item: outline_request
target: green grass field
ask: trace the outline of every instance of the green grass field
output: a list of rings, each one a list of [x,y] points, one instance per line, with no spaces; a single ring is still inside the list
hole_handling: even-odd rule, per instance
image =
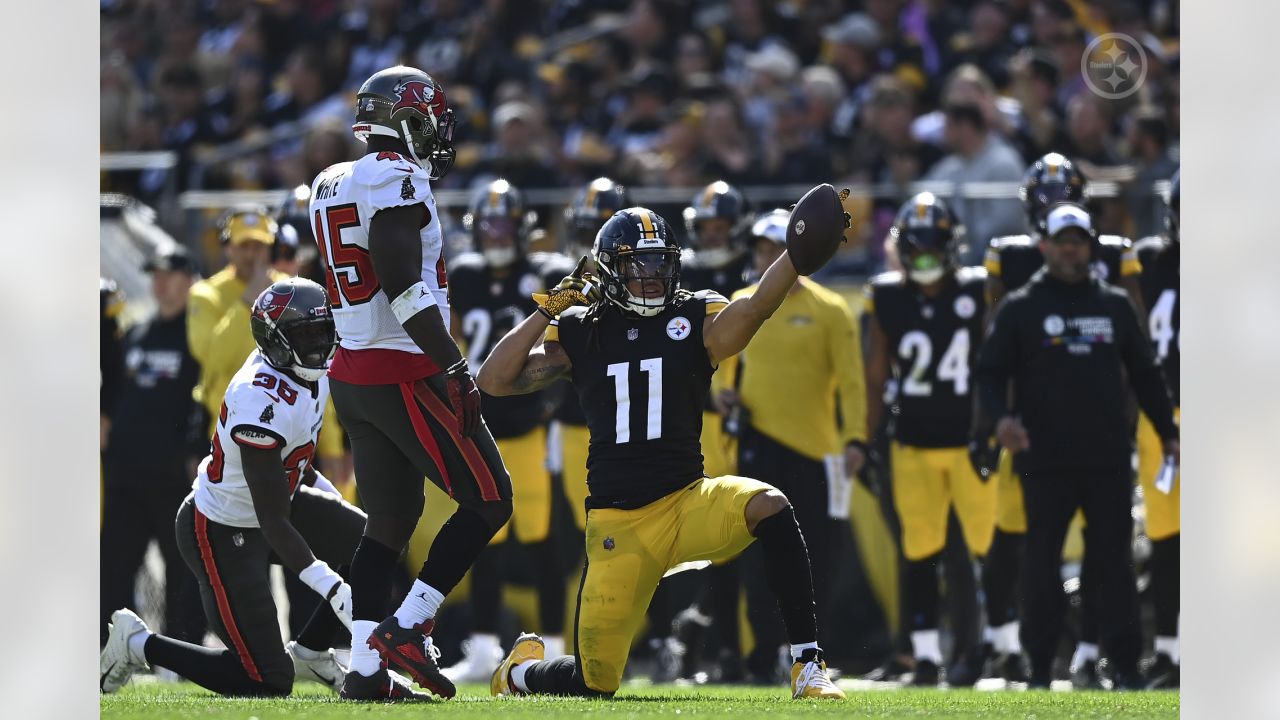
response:
[[[334,695],[315,685],[301,685],[291,698],[281,700],[223,699],[190,684],[163,684],[134,682],[117,694],[101,698],[101,718],[117,720],[152,720],[175,718],[235,718],[239,720],[334,720],[354,718],[408,717],[447,713],[451,717],[534,719],[601,713],[615,719],[682,716],[780,719],[820,716],[899,718],[1065,719],[1076,720],[1111,718],[1178,718],[1180,696],[1174,692],[1121,693],[1091,692],[981,692],[970,690],[852,690],[845,702],[794,701],[788,698],[785,688],[625,687],[613,701],[537,698],[491,698],[484,686],[463,686],[455,699],[447,702],[395,706],[339,703]]]

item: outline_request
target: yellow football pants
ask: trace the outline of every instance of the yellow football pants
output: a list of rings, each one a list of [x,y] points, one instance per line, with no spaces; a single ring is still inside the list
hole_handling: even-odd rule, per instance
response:
[[[1011,534],[1026,534],[1027,526],[1023,495],[1020,476],[1013,471],[1012,453],[1001,447],[997,473],[997,510],[996,527],[1003,532]]]
[[[971,466],[966,448],[922,448],[903,445],[895,442],[891,447],[891,461],[894,502],[901,521],[903,553],[908,560],[920,560],[940,552],[945,544],[949,508],[954,504],[970,552],[979,556],[985,555],[992,541],[996,521],[997,483],[982,481]]]
[[[1146,510],[1147,536],[1154,541],[1163,540],[1180,533],[1180,472],[1176,474],[1171,492],[1167,495],[1154,488],[1154,482],[1164,458],[1162,443],[1149,419],[1143,413],[1139,419],[1137,435],[1139,481],[1143,490],[1143,500]],[[1180,422],[1180,408],[1175,410],[1175,416]]]
[[[772,487],[754,479],[732,476],[698,480],[687,487],[639,509],[593,509],[588,513],[586,532],[587,565],[579,593],[576,632],[579,660],[587,687],[610,694],[619,688],[634,636],[645,619],[648,604],[662,575],[677,564],[697,560],[721,560],[740,554],[755,538],[748,532],[744,510],[751,497]]]
[[[490,541],[490,545],[499,544],[506,541],[513,521],[517,540],[522,544],[537,543],[549,537],[552,505],[552,491],[551,478],[547,466],[546,427],[541,425],[525,435],[496,440],[497,447],[511,477],[513,510],[511,520],[500,529]]]

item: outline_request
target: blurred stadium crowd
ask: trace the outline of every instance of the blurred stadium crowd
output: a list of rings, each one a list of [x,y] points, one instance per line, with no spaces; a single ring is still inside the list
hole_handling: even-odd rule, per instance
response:
[[[500,175],[523,189],[575,187],[603,174],[631,187],[697,187],[718,178],[743,187],[820,181],[884,184],[869,212],[856,213],[859,239],[882,238],[913,180],[1017,182],[1026,164],[1052,150],[1073,159],[1089,179],[1120,181],[1121,198],[1105,204],[1100,230],[1138,238],[1160,229],[1149,181],[1170,177],[1176,162],[1179,132],[1177,0],[971,0],[790,0],[570,0],[461,2],[456,0],[179,0],[102,0],[102,151],[177,151],[176,169],[109,173],[103,183],[155,205],[171,180],[178,189],[276,189],[308,183],[321,169],[353,156],[349,110],[356,86],[378,68],[402,62],[424,68],[443,84],[458,120],[458,163],[441,188],[471,188]],[[1081,58],[1091,39],[1108,32],[1124,33],[1144,48],[1142,87],[1124,99],[1106,100],[1087,90]],[[975,261],[989,237],[1020,231],[1020,213],[1009,199],[956,206],[971,232]],[[869,258],[836,262],[835,272],[874,272],[881,252],[871,246]]]
[[[1063,153],[1092,183],[1090,206],[1097,231],[1138,238],[1163,232],[1164,200],[1152,189],[1178,167],[1179,120],[1177,0],[1023,0],[529,0],[102,0],[101,145],[103,153],[175,151],[176,166],[103,173],[103,189],[161,207],[185,190],[279,190],[308,185],[322,169],[364,153],[350,131],[355,88],[374,71],[401,62],[423,68],[442,84],[457,119],[457,163],[437,188],[471,193],[502,177],[520,191],[578,189],[605,175],[633,190],[689,188],[679,201],[650,203],[682,234],[681,211],[698,201],[693,189],[724,180],[751,197],[774,197],[761,188],[826,182],[853,187],[851,241],[821,279],[847,290],[893,263],[883,243],[900,205],[923,183],[1004,183],[1008,190],[950,201],[968,235],[960,263],[980,266],[990,238],[1027,232],[1027,215],[1015,192],[1029,164],[1049,152]],[[323,279],[300,206],[291,197],[259,220],[263,230],[210,222],[202,235],[170,229],[191,251],[148,263],[171,287],[141,286],[137,251],[104,253],[104,275],[168,321],[182,316],[176,300],[202,273],[230,299],[252,296],[279,273]],[[834,661],[866,670],[895,651],[911,664],[897,588],[897,551],[874,498],[855,488],[853,519],[834,518],[829,606]],[[103,443],[107,460],[131,472],[119,444],[146,440],[108,419],[120,412],[122,385],[154,359],[146,336],[154,321],[109,348],[119,307],[114,283],[103,281]],[[1144,49],[1144,82],[1129,96],[1109,101],[1090,90],[1081,67],[1091,40],[1108,32],[1124,33]],[[674,617],[698,592],[687,587],[649,617],[654,626],[637,651],[661,678],[694,674],[698,663],[671,657],[673,638],[704,621],[697,611]],[[208,419],[184,401],[165,415],[188,429],[173,434],[167,469],[190,479],[190,462],[203,455]],[[502,561],[503,580],[527,589],[503,597],[520,619],[503,610],[502,638],[537,616],[529,568],[516,554]],[[104,221],[137,246],[154,247],[149,211],[129,200],[104,204]],[[527,248],[564,251],[571,241],[562,219],[565,202],[528,202],[539,214]],[[182,341],[161,338],[166,382],[207,383]],[[352,498],[350,456],[335,432],[319,454],[322,470]],[[953,657],[980,643],[976,623],[946,619]],[[456,661],[470,609],[455,602],[453,628],[436,639]],[[957,594],[948,590],[949,618],[978,614],[973,576]],[[212,319],[232,341],[202,339],[203,347],[251,348],[246,328]],[[969,559],[953,518],[948,538],[947,576]],[[456,204],[450,250],[478,250]],[[204,634],[199,622],[171,609],[168,623],[192,638]],[[574,521],[559,494],[555,528],[574,538]],[[571,568],[580,558],[580,540],[559,547]],[[163,602],[151,588],[153,606],[189,602],[177,588]],[[779,197],[751,208],[761,214],[783,203]]]

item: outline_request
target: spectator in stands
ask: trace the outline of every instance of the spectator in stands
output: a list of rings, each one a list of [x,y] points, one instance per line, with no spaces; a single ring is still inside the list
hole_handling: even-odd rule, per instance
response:
[[[1136,174],[1127,191],[1127,201],[1129,216],[1133,223],[1132,238],[1142,238],[1161,232],[1164,228],[1164,204],[1159,196],[1153,193],[1154,183],[1159,180],[1168,180],[1178,168],[1178,162],[1172,158],[1169,149],[1168,127],[1163,112],[1151,105],[1136,109],[1129,120],[1129,153],[1135,165]]]
[[[833,122],[833,133],[840,138],[849,138],[853,135],[870,80],[879,70],[877,52],[881,46],[881,30],[870,16],[860,13],[854,13],[844,17],[838,24],[827,29],[823,34],[829,45],[829,64],[839,73],[846,88],[845,98],[836,112]]]
[[[1035,158],[1068,146],[1064,126],[1064,112],[1057,102],[1055,91],[1060,73],[1056,62],[1049,53],[1036,49],[1024,49],[1010,60],[1010,75],[1012,95],[1018,101],[1020,108],[1020,117],[1015,138],[1021,150],[1024,161],[1030,162]]]
[[[498,106],[492,114],[493,139],[485,150],[484,159],[480,162],[472,179],[473,183],[502,177],[520,188],[553,187],[560,183],[550,155],[545,126],[540,109],[523,100],[511,100]]]
[[[195,580],[179,554],[174,535],[174,517],[191,484],[186,455],[192,400],[199,369],[187,346],[185,313],[188,293],[197,276],[192,258],[178,245],[160,249],[144,268],[152,277],[152,292],[158,308],[155,316],[133,326],[123,340],[124,369],[103,458],[103,522],[101,530],[100,580],[101,641],[106,641],[106,625],[113,610],[133,603],[134,584],[149,543],[156,541],[164,561],[164,631],[171,636],[199,643],[204,627]]]
[[[1085,92],[1073,97],[1067,107],[1067,133],[1069,142],[1068,149],[1064,154],[1080,165],[1087,176],[1096,176],[1098,168],[1114,166],[1120,164],[1119,158],[1113,148],[1109,132],[1111,121],[1106,101],[1091,93]]]
[[[1021,158],[990,125],[996,114],[993,104],[979,104],[982,100],[990,98],[985,84],[983,94],[972,101],[958,99],[961,93],[950,94],[945,109],[944,142],[952,152],[929,170],[925,180],[953,183],[996,182],[1015,183],[1021,179],[1023,170]],[[1024,225],[1023,209],[1016,197],[998,199],[963,197],[953,197],[950,202],[968,232],[968,246],[962,250],[961,264],[966,265],[979,265],[991,237],[1022,232]],[[969,71],[963,66],[955,72],[959,77]]]

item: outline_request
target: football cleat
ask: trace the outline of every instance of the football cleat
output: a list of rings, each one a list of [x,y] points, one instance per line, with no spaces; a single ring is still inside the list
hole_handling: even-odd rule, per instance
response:
[[[430,619],[409,629],[402,628],[394,614],[378,625],[371,634],[367,642],[381,657],[386,667],[394,666],[407,672],[418,685],[445,699],[452,698],[457,692],[452,681],[441,673],[437,660],[440,652],[430,641],[429,636],[434,627],[434,619]]]
[[[127,684],[134,672],[149,667],[145,662],[134,659],[129,650],[129,639],[140,632],[150,632],[145,622],[129,609],[121,609],[112,613],[108,638],[100,656],[100,690],[105,693],[114,693]]]
[[[912,679],[910,684],[914,686],[924,686],[929,687],[938,685],[940,678],[940,670],[938,664],[931,660],[926,659],[916,660]]]
[[[912,672],[912,659],[908,656],[893,655],[887,659],[881,665],[862,676],[863,680],[874,682],[892,682],[901,681],[903,676]]]
[[[791,689],[793,699],[815,698],[824,699],[845,699],[845,694],[832,681],[820,651],[806,651],[804,655],[793,663],[791,670]]]
[[[1025,683],[1029,681],[1030,673],[1026,659],[1021,653],[1003,653],[992,659],[991,665],[994,675],[1002,678],[1010,683]]]
[[[349,701],[380,701],[413,702],[431,701],[431,695],[413,690],[409,680],[397,673],[384,668],[369,676],[365,676],[355,671],[348,672],[341,683],[338,698]]]
[[[492,696],[515,695],[522,694],[511,682],[511,670],[515,667],[526,662],[543,660],[545,656],[545,645],[541,637],[532,633],[522,633],[516,640],[511,651],[499,665],[490,678],[490,688]]]
[[[1179,665],[1174,663],[1169,655],[1165,653],[1158,653],[1147,671],[1147,689],[1153,690],[1162,689],[1178,689],[1180,684],[1180,670]]]
[[[495,639],[491,640],[488,635],[482,640],[476,637],[462,642],[463,659],[456,664],[442,670],[442,674],[455,683],[478,683],[488,681],[504,657],[500,647]]]
[[[1072,684],[1075,689],[1091,689],[1095,690],[1104,689],[1102,674],[1099,669],[1098,660],[1085,660],[1076,665],[1072,666],[1070,670]]]
[[[333,650],[329,649],[318,658],[312,659],[303,659],[296,650],[300,647],[296,641],[291,641],[286,646],[285,650],[293,661],[295,673],[295,681],[307,681],[325,685],[338,692],[342,689],[344,678],[348,671],[337,659]]]
[[[952,687],[965,687],[972,686],[982,677],[982,670],[991,646],[983,643],[963,654],[952,663],[947,670],[946,677],[948,685]]]

